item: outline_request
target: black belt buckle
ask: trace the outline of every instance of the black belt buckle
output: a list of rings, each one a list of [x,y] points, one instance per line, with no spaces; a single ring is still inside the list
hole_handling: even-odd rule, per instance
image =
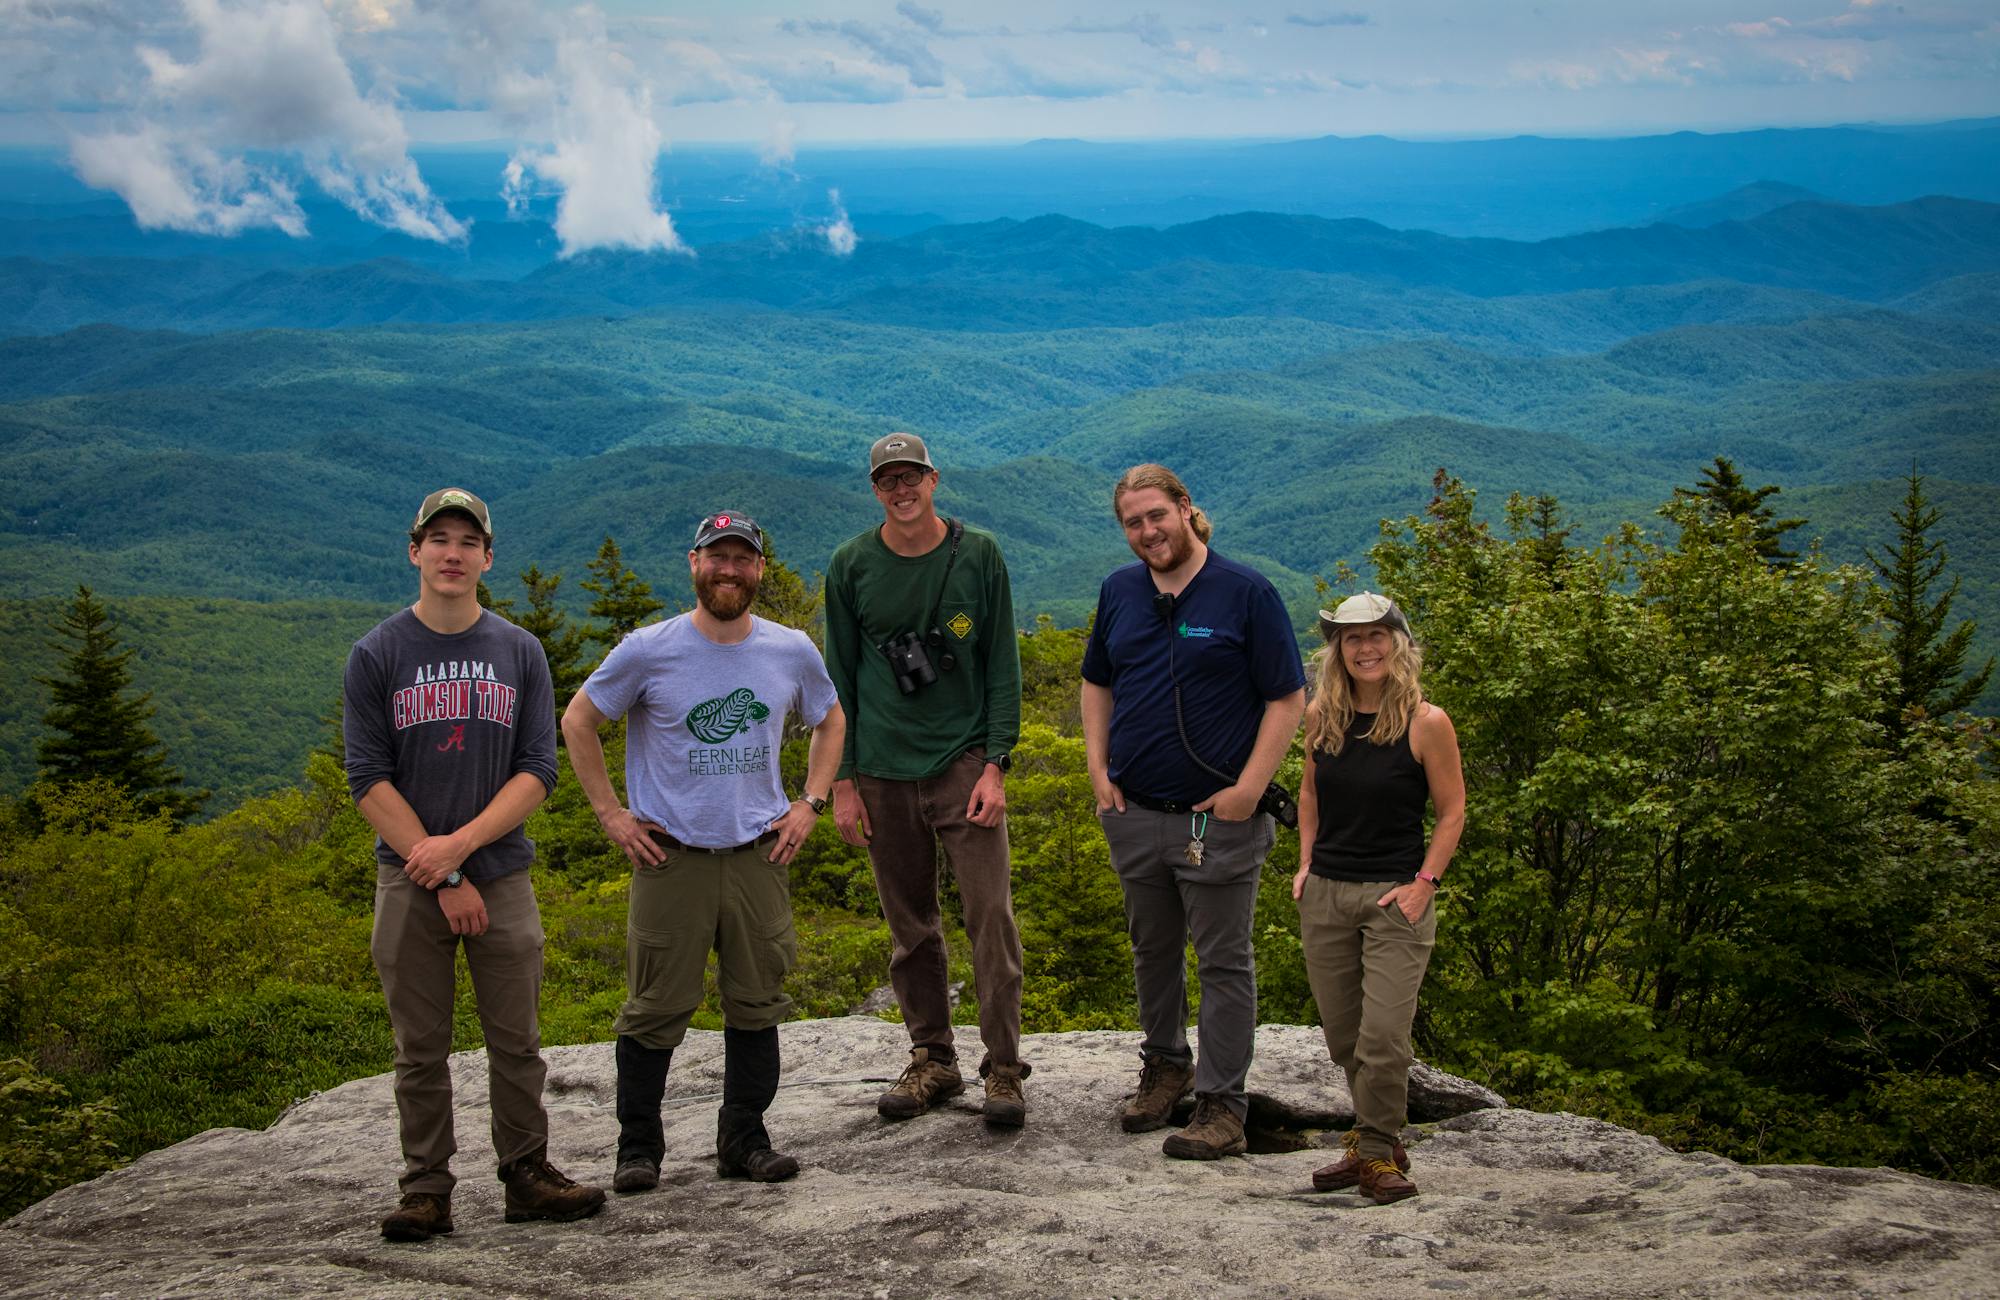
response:
[[[1191,806],[1172,801],[1157,799],[1124,791],[1126,801],[1143,809],[1171,815],[1182,815],[1193,814],[1196,810]]]

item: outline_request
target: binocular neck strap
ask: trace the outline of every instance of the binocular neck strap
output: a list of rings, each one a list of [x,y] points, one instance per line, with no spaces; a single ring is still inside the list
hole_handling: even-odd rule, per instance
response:
[[[939,626],[938,619],[949,578],[956,561],[965,528],[964,522],[949,516],[945,521],[947,525],[950,544],[946,567],[923,632]]]

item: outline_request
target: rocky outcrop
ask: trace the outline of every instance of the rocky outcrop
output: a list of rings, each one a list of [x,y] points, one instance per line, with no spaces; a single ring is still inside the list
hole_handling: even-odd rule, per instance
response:
[[[872,1100],[905,1058],[900,1026],[856,1017],[784,1025],[785,1085],[769,1119],[778,1143],[806,1163],[799,1179],[774,1187],[716,1180],[712,1160],[721,1035],[694,1032],[674,1061],[663,1185],[576,1225],[505,1225],[490,1162],[482,1054],[453,1058],[460,1119],[455,1235],[416,1246],[384,1244],[375,1223],[394,1203],[398,1155],[389,1078],[357,1080],[300,1104],[266,1131],[213,1130],[54,1196],[0,1225],[0,1291],[12,1296],[742,1296],[1128,1296],[1525,1296],[2000,1295],[2000,1193],[1880,1170],[1738,1165],[1710,1154],[1677,1155],[1650,1139],[1599,1121],[1507,1109],[1490,1093],[1436,1072],[1421,1072],[1408,1139],[1421,1196],[1388,1207],[1310,1191],[1309,1175],[1351,1113],[1315,1029],[1272,1025],[1258,1031],[1252,1154],[1207,1165],[1162,1159],[1158,1135],[1121,1134],[1113,1110],[1136,1081],[1136,1036],[1122,1032],[1030,1036],[1030,1123],[1020,1131],[987,1131],[977,1115],[977,1086],[938,1112],[896,1125],[878,1119]],[[552,1050],[548,1095],[556,1163],[578,1177],[608,1181],[615,1137],[611,1048],[596,1045]],[[977,1061],[977,1038],[965,1030],[960,1050]]]

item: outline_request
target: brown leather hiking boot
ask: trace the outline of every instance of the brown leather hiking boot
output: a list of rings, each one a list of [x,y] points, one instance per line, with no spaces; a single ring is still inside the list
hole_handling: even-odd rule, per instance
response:
[[[1167,1124],[1177,1104],[1192,1088],[1193,1069],[1157,1055],[1144,1055],[1138,1091],[1125,1105],[1120,1116],[1121,1128],[1129,1134],[1157,1130]]]
[[[450,1214],[449,1195],[414,1192],[405,1194],[400,1198],[399,1208],[384,1219],[381,1225],[381,1235],[387,1240],[401,1242],[421,1242],[436,1236],[452,1234],[454,1227]]]
[[[1419,1189],[1392,1163],[1378,1158],[1368,1158],[1361,1160],[1358,1171],[1358,1188],[1361,1193],[1378,1204],[1387,1204],[1416,1195]]]
[[[1318,1169],[1312,1175],[1313,1190],[1324,1192],[1339,1190],[1355,1186],[1359,1180],[1359,1170],[1362,1159],[1358,1153],[1359,1133],[1350,1129],[1342,1139],[1346,1154],[1341,1160]],[[1399,1140],[1391,1140],[1391,1159],[1398,1170],[1407,1174],[1410,1164],[1406,1151]]]
[[[606,1198],[601,1188],[577,1183],[560,1172],[544,1156],[517,1162],[501,1175],[505,1186],[504,1219],[509,1223],[537,1220],[570,1221],[590,1216],[601,1208]]]
[[[981,1064],[979,1073],[983,1077],[985,1095],[982,1110],[985,1121],[991,1125],[1020,1128],[1024,1123],[1027,1110],[1022,1083],[1032,1070],[1026,1062],[1018,1062],[1008,1066],[995,1066],[989,1059]]]
[[[1243,1123],[1227,1105],[1211,1097],[1198,1097],[1193,1116],[1186,1127],[1166,1138],[1162,1148],[1164,1154],[1174,1158],[1209,1160],[1245,1152],[1247,1145]]]
[[[893,1086],[878,1097],[877,1112],[887,1119],[904,1119],[919,1115],[936,1103],[964,1091],[964,1082],[954,1059],[939,1059],[932,1056],[930,1048],[912,1049],[910,1063]]]

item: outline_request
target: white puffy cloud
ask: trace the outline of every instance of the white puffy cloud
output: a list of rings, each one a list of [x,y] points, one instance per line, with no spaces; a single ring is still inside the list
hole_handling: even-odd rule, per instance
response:
[[[529,173],[560,190],[555,227],[564,258],[595,247],[688,253],[667,212],[657,206],[654,190],[656,161],[664,140],[652,114],[650,89],[634,82],[630,64],[607,43],[600,29],[564,38],[558,46],[555,81],[559,91],[553,109],[553,145],[545,151],[521,150],[506,166],[506,194],[512,206],[527,192]]]
[[[827,196],[834,209],[834,219],[820,228],[820,234],[825,238],[832,253],[839,257],[851,256],[859,242],[848,213],[841,201],[838,189],[830,189]]]
[[[296,157],[322,189],[369,221],[420,238],[445,242],[463,238],[467,230],[430,192],[408,154],[408,137],[394,103],[362,95],[340,50],[335,22],[319,0],[256,0],[229,6],[219,0],[182,0],[195,39],[194,57],[184,62],[162,47],[144,44],[135,51],[147,74],[136,126],[72,137],[71,158],[86,182],[119,192],[142,223],[225,235],[263,224],[302,236],[304,220],[288,187],[244,160],[243,150],[264,150]]]
[[[236,158],[225,158],[197,142],[175,138],[156,125],[142,124],[134,130],[79,137],[72,144],[72,161],[81,180],[95,187],[113,190],[124,198],[140,228],[182,230],[206,234],[233,235],[250,228],[270,226],[298,238],[307,234],[305,217],[289,184]]]

